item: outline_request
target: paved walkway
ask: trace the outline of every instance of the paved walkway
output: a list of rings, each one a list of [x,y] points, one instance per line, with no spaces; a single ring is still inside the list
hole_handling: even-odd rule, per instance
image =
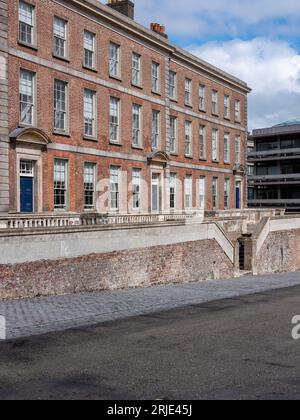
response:
[[[0,316],[6,317],[8,339],[25,337],[35,335],[77,327],[82,327],[129,317],[169,310],[185,306],[204,303],[212,301],[258,293],[271,290],[300,285],[300,272],[295,273],[278,274],[254,277],[248,276],[237,279],[183,284],[153,287],[145,289],[141,288],[116,291],[73,295],[69,296],[52,297],[9,301],[0,301]]]

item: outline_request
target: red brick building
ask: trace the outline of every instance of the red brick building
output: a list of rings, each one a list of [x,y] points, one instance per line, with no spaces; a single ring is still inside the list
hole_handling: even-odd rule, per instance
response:
[[[247,121],[247,95],[250,90],[245,83],[197,58],[170,43],[162,26],[154,24],[148,29],[134,22],[134,4],[129,1],[111,1],[109,6],[93,0],[0,0],[0,212],[24,213],[97,211],[101,213],[120,212],[164,212],[201,209],[219,209],[244,207],[246,202],[245,172]]]

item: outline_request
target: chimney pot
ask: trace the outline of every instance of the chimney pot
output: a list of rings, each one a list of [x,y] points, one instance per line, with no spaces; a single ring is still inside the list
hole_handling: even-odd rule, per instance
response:
[[[157,33],[166,38],[168,38],[167,34],[166,33],[166,28],[165,26],[158,23],[151,23],[151,27],[150,25],[152,31]]]

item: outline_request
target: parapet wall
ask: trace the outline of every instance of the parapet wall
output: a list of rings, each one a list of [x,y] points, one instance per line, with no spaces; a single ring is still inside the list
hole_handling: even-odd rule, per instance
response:
[[[77,227],[61,230],[43,230],[31,232],[30,231],[3,233],[0,237],[0,265],[15,264],[45,260],[55,260],[63,258],[74,258],[91,254],[100,254],[137,249],[207,240],[215,240],[233,264],[235,251],[234,246],[219,225],[215,223],[205,223],[187,224],[179,222],[143,225],[106,226],[98,227]]]

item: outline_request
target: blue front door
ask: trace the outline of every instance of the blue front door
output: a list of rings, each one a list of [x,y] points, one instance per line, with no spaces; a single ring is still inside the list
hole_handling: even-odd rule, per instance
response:
[[[240,188],[238,185],[236,188],[236,209],[240,209]]]
[[[33,178],[31,177],[21,177],[20,180],[20,208],[21,212],[28,213],[32,213],[33,211]]]

